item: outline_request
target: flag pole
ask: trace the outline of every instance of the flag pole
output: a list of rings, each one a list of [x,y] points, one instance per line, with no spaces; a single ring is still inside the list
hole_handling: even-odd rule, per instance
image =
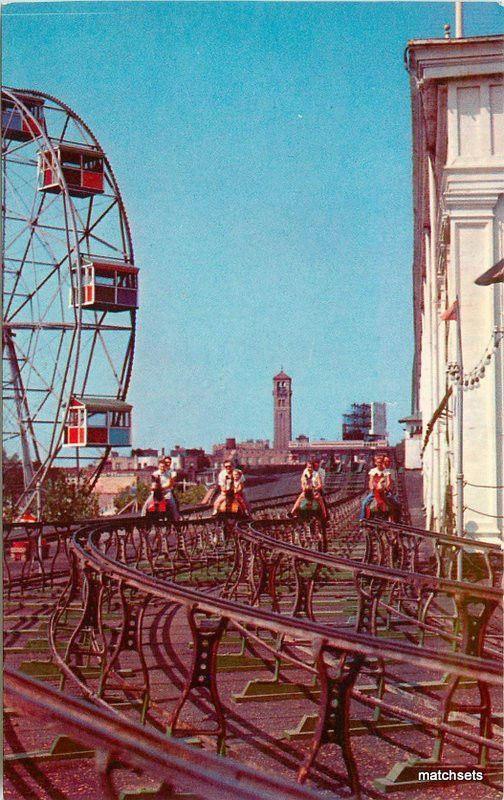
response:
[[[455,5],[455,38],[462,38],[464,34],[463,33],[463,9],[461,0],[456,0]]]
[[[463,461],[463,365],[460,302],[457,294],[456,303],[456,357],[459,370],[459,380],[457,384],[456,401],[456,482],[457,489],[456,520],[457,535],[460,537],[464,535],[464,484]],[[459,549],[457,557],[457,579],[462,580],[462,549]]]

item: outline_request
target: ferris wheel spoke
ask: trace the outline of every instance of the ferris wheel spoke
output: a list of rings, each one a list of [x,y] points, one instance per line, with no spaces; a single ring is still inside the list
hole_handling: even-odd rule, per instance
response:
[[[15,441],[19,438],[19,434],[17,432],[5,431],[4,430],[3,437],[3,442],[6,443],[11,441]]]
[[[24,300],[15,310],[10,316],[9,320],[14,319],[25,307],[32,299],[48,282],[52,278],[56,272],[58,272],[65,263],[69,257],[67,252],[66,255],[59,261],[55,263],[53,268],[35,287]]]
[[[26,364],[29,364],[30,367],[29,374],[32,370],[39,380],[44,386],[47,391],[57,396],[52,386],[48,384],[45,378],[42,374],[36,367],[33,362],[29,357],[23,350],[17,341],[14,344],[15,349],[21,357],[22,363],[22,367],[20,368],[20,372],[26,369]]]
[[[115,198],[102,213],[94,220],[92,225],[87,225],[84,231],[88,234],[91,234],[93,230],[97,227],[109,213],[117,204],[117,200]]]
[[[45,382],[46,387],[54,387],[57,379],[61,382],[63,381],[63,373],[59,370],[58,365],[59,362],[56,359],[61,353],[64,343],[68,341],[68,337],[64,337],[68,330],[63,328],[55,339],[58,343],[55,359],[51,375],[50,383]],[[48,342],[46,347],[48,352],[51,350],[51,342]],[[74,328],[69,326],[70,330]]]
[[[43,315],[40,311],[38,322],[37,324],[44,323],[55,301],[61,299],[63,285],[61,281],[61,269],[58,272],[58,282],[52,294],[46,301],[45,306],[45,311]],[[37,292],[36,296],[38,299],[39,295]]]
[[[24,362],[23,369],[26,371],[28,364],[28,374],[25,380],[26,391],[34,390],[30,384],[32,371],[35,371],[40,380],[40,375],[35,369],[33,363],[36,356],[42,328],[38,326],[35,331],[31,331],[29,336],[28,347],[24,356]],[[53,391],[57,374],[57,366],[58,362],[56,358],[54,368],[51,377],[50,384],[43,378],[45,389],[38,389],[42,392],[45,391],[49,392]],[[63,341],[65,332],[63,329],[55,339],[59,340],[58,351],[59,356]],[[44,341],[44,353],[49,354],[52,350],[52,341]],[[21,351],[21,347],[17,348]]]
[[[29,229],[30,231],[30,239],[37,234],[35,226],[40,218],[44,210],[44,204],[46,204],[45,210],[48,210],[56,201],[56,196],[47,204],[44,194],[41,196],[36,193],[34,195],[31,208],[30,209],[24,198],[20,196],[19,192],[13,184],[11,180],[7,176],[7,180],[16,197],[25,208],[29,216],[25,218],[26,224],[20,233],[22,233]],[[38,201],[38,208],[35,214],[35,207]],[[50,257],[54,258],[53,254],[49,252]],[[9,244],[5,249],[9,250]]]
[[[86,234],[87,227],[83,219],[77,206],[74,204],[74,212],[77,219],[80,225],[80,228],[78,228],[78,233],[82,235]],[[88,204],[89,207],[93,198],[90,198],[90,202]]]
[[[60,376],[58,368],[62,354],[63,349],[63,345],[65,341],[65,331],[62,331],[58,339],[58,346],[55,359],[54,360],[54,366],[51,377],[51,385],[54,386],[57,378],[61,377]]]
[[[20,196],[17,190],[9,177],[7,177],[7,184],[17,197],[28,213],[25,224],[10,241],[6,242],[5,249],[9,250],[22,235],[33,226],[33,208],[30,209],[24,198]]]
[[[115,250],[120,253],[121,251],[108,242],[91,233],[94,229],[103,219],[116,204],[115,199],[114,202],[108,206],[98,219],[94,221],[91,227],[81,230],[77,230],[80,235],[78,242],[80,246],[85,240],[90,251],[89,240],[88,242],[90,236],[101,243],[110,248]]]
[[[71,118],[69,114],[66,114],[64,121],[63,127],[61,133],[59,137],[60,142],[64,141],[65,137]]]
[[[104,312],[98,320],[98,315],[95,311],[95,321],[96,327],[93,333],[90,350],[86,367],[86,369],[82,386],[82,394],[85,394],[89,378],[91,367],[93,362],[93,358],[96,346],[98,339],[98,331],[99,327],[105,316]]]
[[[11,167],[7,173],[8,163],[4,162],[6,171],[7,180],[10,184],[10,187],[23,207],[29,212],[30,208],[25,199],[14,184],[12,179],[8,176],[10,175],[25,186],[31,196],[32,192],[35,198],[40,196],[36,187],[33,193],[33,184],[29,181],[19,169],[15,170]],[[22,162],[13,162],[18,164],[18,166],[30,166],[27,164],[22,164]]]
[[[120,249],[100,237],[99,238],[96,234],[90,233],[90,237],[99,242],[113,251],[122,255],[122,253]]]
[[[39,415],[44,408],[47,402],[49,395],[47,392],[45,396],[42,400],[32,413],[33,413],[33,421],[36,426],[44,422],[39,417]]]
[[[21,277],[31,245],[33,247],[33,239],[36,234],[35,228],[32,225],[28,240],[21,260],[17,277],[10,300],[7,306],[5,314],[7,318],[11,308],[13,298]],[[39,206],[38,213],[39,215],[44,202],[44,198],[39,199]],[[32,215],[34,210],[34,206],[32,208]],[[52,253],[48,251],[51,258]],[[35,205],[35,198],[34,199],[34,203]]]
[[[130,370],[131,370],[133,354],[134,338],[134,320],[130,329],[130,334],[122,367],[120,382],[121,387],[126,386],[129,379]]]
[[[22,158],[9,156],[6,160],[8,163],[17,165],[23,167],[37,167],[37,161],[33,158],[28,157]],[[30,186],[30,182],[23,178],[23,182],[28,186]]]
[[[34,141],[33,138],[23,142],[15,142],[15,140],[11,140],[5,139],[4,141],[10,143],[6,146],[4,146],[3,153],[4,159],[10,158],[13,154],[18,152],[28,147],[33,145]],[[12,119],[12,114],[4,127],[9,128],[9,124]]]
[[[26,349],[26,359],[25,363],[31,364],[32,359],[34,353],[36,353],[38,341],[40,337],[40,331],[32,329],[30,332],[28,340],[28,346]],[[31,374],[31,370],[29,367],[28,371],[28,375],[25,379],[25,386],[29,385]]]
[[[10,420],[10,422],[13,426],[14,430],[8,432],[18,437],[20,436],[18,426],[18,419],[15,415],[12,409],[8,405],[5,408],[6,415]],[[5,398],[3,399],[11,400],[15,401],[15,394],[11,397]]]
[[[98,330],[98,336],[102,345],[105,354],[113,374],[117,383],[118,388],[120,388],[120,379],[115,369],[113,361],[110,355],[104,338],[100,330]]]
[[[86,221],[85,225],[83,226],[86,231],[90,231],[92,216],[95,204],[95,198],[96,197],[92,196],[89,201],[87,210]]]

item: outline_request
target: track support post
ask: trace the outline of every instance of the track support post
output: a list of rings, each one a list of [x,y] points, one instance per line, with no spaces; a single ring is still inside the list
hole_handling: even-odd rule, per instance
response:
[[[188,611],[188,619],[193,639],[193,657],[191,667],[181,696],[171,717],[168,729],[168,733],[173,736],[180,735],[183,730],[183,735],[188,736],[203,734],[217,735],[217,752],[223,755],[225,751],[226,722],[223,708],[218,691],[217,682],[217,652],[223,634],[227,626],[228,619],[223,618],[215,619],[206,616],[191,607]],[[181,711],[193,692],[203,690],[209,695],[214,708],[216,727],[212,730],[199,728],[181,729],[178,723]]]
[[[350,712],[351,692],[365,660],[364,654],[346,652],[321,646],[316,661],[319,683],[321,691],[318,720],[308,756],[298,773],[298,783],[304,783],[315,762],[321,746],[327,743],[335,743],[340,747],[347,772],[349,783],[355,798],[360,798],[360,786],[356,761],[351,748],[350,731]]]

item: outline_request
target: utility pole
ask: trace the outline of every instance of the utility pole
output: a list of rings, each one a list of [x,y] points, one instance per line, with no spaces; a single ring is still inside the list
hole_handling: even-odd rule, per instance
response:
[[[456,451],[455,455],[456,467],[456,483],[457,489],[456,520],[457,536],[462,537],[464,534],[464,483],[463,460],[463,363],[461,327],[461,311],[459,299],[457,295],[456,306],[456,357],[459,370],[459,379],[457,383],[456,400]],[[457,558],[457,579],[461,581],[463,568],[462,559],[462,551],[460,548]]]

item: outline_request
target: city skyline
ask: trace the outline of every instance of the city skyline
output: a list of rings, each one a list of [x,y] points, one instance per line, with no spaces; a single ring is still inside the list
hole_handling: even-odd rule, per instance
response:
[[[295,442],[298,437],[306,437],[314,441],[343,441],[344,437],[343,429],[345,416],[349,416],[347,408],[339,421],[335,423],[335,429],[327,432],[324,436],[313,436],[302,430],[292,430],[292,436],[288,441]],[[274,397],[271,410],[270,433],[266,432],[246,438],[240,443],[255,442],[268,442],[271,449],[275,448],[274,440],[275,422],[278,411],[275,393],[276,384],[275,380],[280,377],[276,374],[273,378],[274,388]],[[187,442],[183,444],[176,439],[168,442],[163,441],[159,449],[169,451],[180,446],[184,448],[198,448],[203,446],[198,442]],[[221,440],[212,442],[209,446],[203,449],[209,453],[227,439],[234,439],[239,443],[239,437],[235,435],[233,431],[227,431]],[[296,394],[294,382],[291,380],[291,390],[292,399],[289,411],[294,411],[296,406]],[[153,446],[148,443],[135,444],[131,449],[148,449]],[[368,404],[370,409],[372,404],[381,405],[380,400],[370,399],[363,402]],[[361,405],[354,401],[351,405]],[[286,372],[282,366],[281,373]],[[289,375],[284,376],[290,379]]]
[[[392,441],[403,435],[396,420],[409,412],[413,342],[411,298],[412,229],[409,85],[402,58],[407,39],[444,35],[443,23],[453,22],[453,3],[379,4],[162,4],[80,3],[78,13],[66,3],[44,4],[34,15],[28,6],[10,5],[4,9],[4,79],[7,84],[37,88],[59,96],[89,122],[111,160],[128,210],[140,275],[140,311],[133,379],[128,399],[133,405],[134,447],[168,442],[206,447],[232,434],[238,439],[272,437],[269,380],[282,363],[293,378],[296,394],[292,428],[313,438],[339,436],[341,415],[351,403],[379,399],[387,401]],[[499,27],[501,9],[486,3],[466,6],[466,34],[490,33]]]

